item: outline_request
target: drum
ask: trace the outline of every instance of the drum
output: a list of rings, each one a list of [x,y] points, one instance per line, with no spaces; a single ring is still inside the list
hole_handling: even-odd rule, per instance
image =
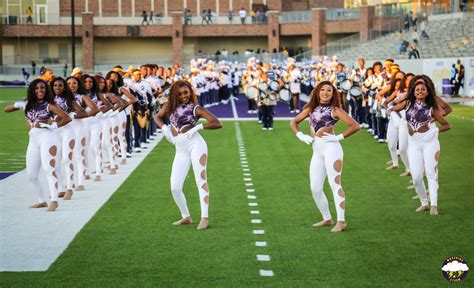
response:
[[[258,84],[258,89],[263,92],[267,90],[268,89],[268,85],[266,83],[262,82]]]
[[[361,76],[357,74],[356,74],[352,77],[352,81],[354,85],[356,85],[360,84],[361,80]]]
[[[362,95],[362,91],[360,87],[355,85],[353,86],[349,89],[349,94],[354,97],[357,98],[361,96]]]
[[[259,91],[257,87],[253,86],[249,86],[251,87],[248,87],[247,92],[247,94],[246,92],[248,98],[251,99],[257,99],[258,95],[259,95]]]
[[[270,93],[269,98],[270,101],[276,101],[277,99],[275,94],[274,93]]]
[[[290,90],[285,89],[281,89],[279,93],[279,97],[282,101],[289,102],[291,97],[291,95],[289,91]]]
[[[347,79],[341,82],[343,83],[340,84],[340,88],[344,91],[346,92],[350,90],[352,86],[352,82],[349,80]]]
[[[270,85],[270,89],[273,91],[278,91],[279,89],[279,83],[276,81],[271,81],[269,87]]]

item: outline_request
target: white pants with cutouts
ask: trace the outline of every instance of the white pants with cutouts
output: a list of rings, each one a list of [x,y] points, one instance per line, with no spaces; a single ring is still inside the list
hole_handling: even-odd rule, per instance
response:
[[[107,155],[109,159],[110,165],[111,168],[115,169],[116,167],[116,161],[113,144],[113,130],[114,124],[112,118],[113,117],[105,117],[101,119],[102,123],[102,142],[101,144],[103,148],[103,151],[108,154]]]
[[[72,121],[75,139],[74,157],[74,161],[77,172],[76,174],[77,178],[77,185],[84,185],[85,176],[87,163],[86,157],[87,153],[87,144],[88,132],[86,128],[86,119],[73,119]]]
[[[122,111],[116,116],[118,117],[119,125],[119,132],[118,132],[120,151],[120,157],[122,160],[126,159],[127,151],[127,143],[125,133],[126,133],[127,117],[131,117],[124,112],[126,111]]]
[[[70,123],[57,129],[53,130],[54,132],[60,140],[60,146],[59,158],[61,163],[57,167],[59,178],[59,192],[63,192],[67,190],[72,190],[74,181],[74,165],[73,156],[76,143],[75,138],[74,127],[75,123],[71,122]]]
[[[328,220],[332,219],[328,205],[328,201],[323,190],[324,182],[327,176],[333,195],[338,221],[345,221],[345,195],[341,185],[341,178],[343,158],[343,151],[339,142],[327,142],[318,137],[315,137],[312,145],[313,149],[313,153],[310,165],[310,185],[314,200],[322,215],[324,220]]]
[[[26,166],[28,178],[31,182],[33,187],[38,193],[38,202],[46,202],[46,198],[41,184],[38,178],[41,167],[42,168],[46,177],[48,184],[51,200],[52,201],[58,201],[58,179],[57,168],[60,165],[59,160],[60,160],[59,155],[60,152],[59,147],[60,143],[55,133],[47,129],[41,128],[32,128],[29,132],[29,141],[26,156]]]
[[[94,157],[95,163],[95,175],[97,176],[101,176],[102,170],[102,158],[103,160],[102,153],[102,139],[103,135],[102,131],[103,125],[103,119],[94,119],[90,127],[90,146],[91,146]]]
[[[438,164],[440,152],[440,144],[438,138],[437,131],[431,129],[424,133],[419,133],[415,132],[409,139],[408,155],[411,166],[411,173],[416,192],[420,198],[421,204],[425,206],[428,205],[428,201],[426,193],[426,189],[423,180],[423,175],[425,171],[428,182],[430,201],[432,206],[437,206],[438,196]],[[422,139],[431,134],[433,135],[429,141]]]
[[[196,132],[191,139],[187,139],[183,134],[180,134],[175,138],[176,142],[176,152],[172,167],[171,178],[171,191],[176,204],[180,211],[183,218],[190,216],[185,196],[182,190],[184,183],[190,167],[192,164],[195,180],[199,191],[199,195],[201,210],[201,217],[208,217],[209,191],[207,181],[207,173],[206,169],[207,165],[207,159],[208,151],[206,143],[200,134]]]
[[[401,110],[400,113],[402,117],[401,117],[395,112],[390,113],[390,119],[388,124],[387,133],[387,137],[388,147],[390,154],[393,166],[398,166],[397,143],[398,147],[402,161],[405,166],[405,171],[410,171],[408,156],[408,132],[407,123],[405,117],[405,110]]]

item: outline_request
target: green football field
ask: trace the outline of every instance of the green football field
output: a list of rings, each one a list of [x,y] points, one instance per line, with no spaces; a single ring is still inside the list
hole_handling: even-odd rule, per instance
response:
[[[310,226],[321,219],[310,192],[308,172],[312,149],[297,139],[290,130],[288,121],[276,121],[274,132],[262,132],[256,121],[239,121],[253,185],[254,193],[246,192],[234,122],[223,122],[223,129],[202,132],[209,148],[208,174],[210,194],[210,229],[203,231],[195,230],[200,215],[198,194],[193,175],[189,174],[184,189],[195,224],[177,227],[170,224],[180,217],[169,190],[169,179],[175,148],[165,141],[160,143],[80,232],[56,262],[45,272],[0,273],[0,287],[40,287],[51,286],[74,287],[267,287],[474,287],[474,271],[470,272],[462,283],[453,286],[442,277],[441,268],[444,260],[452,255],[462,257],[474,270],[474,215],[473,172],[474,108],[454,105],[454,112],[448,118],[453,130],[440,134],[441,156],[439,167],[439,217],[414,212],[420,201],[411,199],[415,192],[407,189],[409,178],[398,176],[404,169],[385,171],[385,162],[389,160],[387,145],[376,143],[365,130],[343,141],[344,159],[342,182],[346,196],[346,214],[349,230],[342,233],[331,233],[329,228],[314,229]],[[7,159],[23,159],[28,140],[22,113],[1,113],[0,160],[2,171],[22,170]],[[5,102],[22,96],[18,90],[1,89],[2,111]],[[333,216],[335,211],[330,190],[326,183],[325,189]],[[259,270],[273,270],[274,277],[261,277]],[[270,261],[257,261],[257,255],[270,255]],[[255,241],[267,241],[267,247],[256,247]],[[252,230],[265,230],[265,235],[254,235]],[[260,210],[260,215],[251,215],[249,210]],[[255,218],[262,219],[261,224],[250,223]],[[258,202],[258,207],[249,207],[250,202]],[[302,129],[308,132],[308,125],[304,122]],[[247,195],[255,195],[256,199],[248,200]],[[338,124],[339,131],[345,128]]]

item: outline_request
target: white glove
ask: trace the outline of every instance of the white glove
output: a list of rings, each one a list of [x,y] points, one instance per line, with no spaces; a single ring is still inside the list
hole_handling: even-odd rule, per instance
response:
[[[204,124],[200,124],[198,125],[197,125],[185,133],[184,132],[184,136],[188,139],[191,139],[194,134],[199,130],[202,130],[204,128],[203,125]]]
[[[300,131],[296,135],[300,141],[301,141],[309,145],[313,142],[313,138],[310,136],[305,134]]]
[[[167,140],[167,141],[173,145],[175,144],[175,137],[173,135],[171,130],[168,125],[164,125],[161,127],[163,134]]]
[[[75,119],[76,112],[72,112],[68,114],[71,119]]]
[[[102,117],[104,113],[101,111],[100,111],[94,116],[97,118],[101,118]]]
[[[15,102],[14,105],[14,106],[16,109],[25,110],[26,106],[26,101],[17,101],[19,102]]]
[[[426,142],[430,142],[434,139],[436,138],[439,133],[439,129],[438,127],[434,127],[429,130],[429,131],[424,134],[427,134],[423,136],[423,140]]]
[[[324,132],[324,136],[322,137],[324,141],[329,142],[338,142],[344,139],[344,138],[343,134],[339,134],[337,135],[331,134]]]
[[[51,125],[46,123],[39,123],[39,126],[42,128],[46,128],[52,130],[52,129],[56,129],[58,128],[57,123],[58,122],[52,122],[52,124]]]

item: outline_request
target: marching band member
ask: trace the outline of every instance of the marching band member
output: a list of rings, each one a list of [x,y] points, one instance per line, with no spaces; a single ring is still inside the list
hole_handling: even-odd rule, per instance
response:
[[[267,89],[260,92],[260,108],[262,116],[262,121],[263,125],[262,130],[267,131],[273,131],[273,109],[276,104],[277,94],[276,96],[276,91],[272,91],[271,89]],[[260,79],[261,83],[266,83],[268,87],[269,81],[268,77],[266,73],[262,73]]]
[[[192,224],[192,219],[190,215],[182,188],[191,164],[194,170],[195,180],[198,187],[201,207],[201,220],[196,229],[206,229],[209,223],[208,218],[209,192],[206,169],[208,156],[208,152],[206,143],[198,131],[202,129],[217,129],[223,127],[218,119],[204,108],[198,105],[194,90],[190,83],[186,81],[177,81],[170,87],[170,101],[165,104],[163,108],[155,118],[157,125],[162,128],[164,134],[168,141],[176,146],[176,151],[171,174],[171,189],[173,197],[181,213],[182,219],[172,223],[175,225]],[[171,122],[171,127],[164,125],[163,118],[169,115]],[[197,121],[201,118],[207,119],[208,123],[204,124],[197,124]]]
[[[258,72],[254,70],[254,67],[252,63],[248,63],[247,66],[247,71],[242,75],[244,86],[244,92],[245,90],[247,95],[248,101],[248,112],[246,113],[253,114],[257,114],[257,108],[256,99],[255,99],[248,95],[248,90],[251,86],[256,88],[258,84]]]
[[[289,82],[290,82],[289,86],[292,97],[290,103],[290,113],[298,113],[300,112],[299,107],[299,95],[301,92],[301,84],[302,76],[300,70],[296,68],[295,64],[291,63],[288,68]]]
[[[407,100],[394,107],[392,111],[398,111],[405,108],[409,134],[409,145],[408,154],[411,172],[416,192],[420,198],[421,206],[416,209],[417,213],[430,210],[430,215],[438,215],[438,164],[440,152],[440,146],[438,138],[439,132],[443,132],[451,129],[450,125],[441,114],[436,101],[436,93],[432,86],[428,83],[428,77],[422,75],[418,75],[413,78],[410,84]],[[425,173],[428,180],[428,184],[431,207],[430,209],[423,180],[423,173]],[[441,124],[439,128],[434,124],[430,123],[433,119]]]
[[[322,221],[314,224],[313,227],[331,226],[333,223],[328,206],[328,202],[323,190],[324,182],[327,174],[328,181],[332,190],[337,213],[337,223],[331,232],[340,232],[347,229],[347,225],[345,219],[345,195],[341,183],[341,178],[343,159],[343,153],[342,148],[339,142],[344,139],[355,133],[360,129],[360,125],[343,110],[340,104],[337,89],[328,81],[320,83],[313,91],[309,102],[305,106],[302,112],[295,117],[291,122],[291,127],[300,140],[308,144],[312,144],[313,150],[313,154],[310,166],[310,180],[313,197],[323,217]],[[308,117],[310,118],[311,130],[311,136],[303,134],[298,127],[299,123]],[[334,135],[334,126],[338,120],[342,120],[345,124],[349,126],[344,133],[338,135]]]
[[[29,137],[29,142],[26,155],[26,167],[28,177],[32,185],[38,192],[38,202],[29,208],[39,208],[48,207],[47,212],[55,211],[58,207],[58,176],[57,174],[59,158],[58,152],[60,141],[52,131],[69,123],[71,118],[54,104],[54,100],[47,82],[41,79],[36,79],[28,86],[26,102],[22,101],[16,103],[5,107],[5,112],[11,112],[23,109],[28,123]],[[43,170],[47,179],[50,195],[50,204],[48,205],[42,186],[38,178],[41,167]],[[54,116],[57,121],[51,121]]]

